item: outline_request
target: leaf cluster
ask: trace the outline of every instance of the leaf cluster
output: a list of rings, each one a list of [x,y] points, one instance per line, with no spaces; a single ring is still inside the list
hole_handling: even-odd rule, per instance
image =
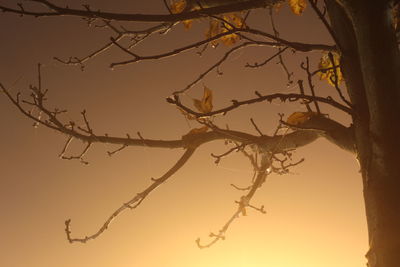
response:
[[[335,86],[335,82],[339,83],[343,80],[343,76],[340,67],[340,56],[336,53],[331,53],[331,57],[328,53],[323,53],[319,63],[320,75],[320,79],[323,80],[327,80],[327,81],[330,85]]]

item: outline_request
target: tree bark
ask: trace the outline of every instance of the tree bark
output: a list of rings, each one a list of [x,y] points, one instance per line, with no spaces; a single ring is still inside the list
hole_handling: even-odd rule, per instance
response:
[[[370,244],[370,249],[367,254],[368,267],[398,267],[400,263],[400,164],[397,153],[400,147],[400,129],[399,125],[400,101],[399,51],[391,22],[389,1],[347,0],[340,1],[340,5],[333,1],[328,0],[327,4],[333,27],[341,41],[342,67],[351,99],[355,106],[355,114],[353,118],[355,126],[355,137],[362,175],[367,220]],[[343,27],[346,22],[348,26]]]

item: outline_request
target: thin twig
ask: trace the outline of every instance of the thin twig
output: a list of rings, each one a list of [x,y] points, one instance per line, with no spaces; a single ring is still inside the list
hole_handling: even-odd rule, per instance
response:
[[[278,55],[279,63],[282,67],[287,77],[288,84],[287,82],[287,84],[288,86],[292,84],[293,82],[292,78],[293,74],[294,73],[289,71],[287,66],[284,61],[283,58],[282,54],[280,54]],[[272,7],[269,8],[269,13],[271,25],[273,30],[274,35],[277,39],[279,37],[279,33],[275,24],[274,20]],[[283,49],[279,47],[278,48],[280,52]]]
[[[305,94],[304,90],[303,81],[304,80],[298,80],[298,83],[300,91],[301,94]],[[308,112],[312,112],[312,110],[309,104],[309,101],[303,101],[303,102],[306,106]]]
[[[174,95],[183,93],[187,91],[194,86],[199,82],[213,70],[219,67],[222,63],[226,61],[226,60],[231,54],[248,46],[257,46],[261,44],[255,44],[251,42],[245,42],[233,48],[226,52],[222,58],[215,63],[205,71],[200,74],[195,80],[190,83],[184,88],[180,90],[173,92]]]
[[[315,95],[314,85],[312,81],[312,75],[310,70],[309,57],[306,57],[306,62],[305,66],[303,61],[301,64],[301,68],[305,71],[307,75],[307,79],[308,83],[311,93],[311,94],[315,99],[316,93]],[[317,113],[320,114],[321,114],[321,111],[319,106],[318,101],[314,100],[313,102],[314,102],[316,109]]]
[[[253,126],[260,135],[261,136],[263,136],[264,135],[258,127],[254,121],[253,118],[250,118],[250,120]]]
[[[239,204],[237,209],[224,225],[218,232],[218,234],[212,233],[211,232],[209,236],[213,239],[211,241],[205,244],[201,244],[200,237],[196,241],[198,248],[208,248],[210,247],[220,240],[224,240],[226,231],[228,230],[230,226],[239,216],[241,214],[245,215],[246,211],[244,209],[250,205],[250,201],[254,195],[256,191],[264,182],[266,178],[267,174],[267,170],[269,166],[268,161],[265,154],[263,154],[263,161],[259,169],[258,174],[256,179],[252,185],[251,188],[247,194],[242,196],[240,201],[236,202]]]
[[[324,15],[319,9],[317,5],[317,1],[313,0],[309,0],[309,2],[311,6],[319,18],[323,23],[329,33],[337,46],[339,47],[339,50],[341,50],[340,47],[340,43],[337,38],[332,28],[326,19]]]
[[[279,48],[278,52],[273,55],[269,57],[261,63],[257,63],[257,62],[253,64],[247,63],[246,63],[245,67],[254,68],[258,68],[265,65],[275,58],[280,55],[289,48],[287,47],[282,48],[284,49]]]

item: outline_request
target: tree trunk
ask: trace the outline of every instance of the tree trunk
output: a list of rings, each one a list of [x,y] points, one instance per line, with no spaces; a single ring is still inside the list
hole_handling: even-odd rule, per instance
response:
[[[371,138],[369,143],[370,151],[365,164],[366,169],[363,173],[364,193],[368,224],[370,243],[370,250],[367,255],[369,267],[395,267],[400,265],[400,164],[397,153],[400,148],[399,124],[400,107],[399,54],[394,32],[391,24],[389,4],[384,1],[370,1],[356,2],[350,7],[350,11],[359,47],[360,59],[370,116],[369,130]]]
[[[358,155],[363,181],[365,203],[370,245],[370,249],[367,254],[368,267],[400,267],[400,163],[397,152],[400,148],[400,97],[399,52],[391,22],[390,14],[389,1],[383,0],[376,1],[362,0],[343,0],[340,5],[334,1],[326,0],[327,5],[333,28],[340,43],[342,56],[342,68],[353,107],[355,112],[353,118]]]

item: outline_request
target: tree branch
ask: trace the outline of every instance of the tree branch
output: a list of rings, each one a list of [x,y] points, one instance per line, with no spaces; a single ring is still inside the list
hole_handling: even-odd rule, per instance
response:
[[[235,201],[238,203],[238,207],[234,214],[232,215],[224,225],[218,232],[218,234],[210,233],[209,235],[212,239],[210,242],[204,245],[201,242],[200,238],[197,239],[196,242],[199,248],[208,248],[210,247],[220,240],[224,240],[226,231],[227,231],[232,223],[238,218],[240,214],[246,215],[246,207],[251,207],[265,214],[264,207],[258,208],[251,205],[250,202],[256,191],[256,190],[260,188],[264,182],[268,174],[269,174],[268,169],[270,166],[270,161],[266,158],[268,158],[268,154],[263,152],[261,166],[259,167],[257,172],[257,176],[249,190],[249,192],[241,197],[240,201]]]
[[[52,3],[52,2],[45,0],[29,0],[32,2],[40,3],[51,10],[53,12],[42,12],[30,11],[23,9],[10,8],[5,6],[0,6],[0,10],[4,12],[9,12],[22,15],[27,15],[37,17],[71,16],[75,16],[89,18],[99,18],[107,20],[125,21],[148,22],[174,22],[216,15],[224,13],[237,12],[257,8],[261,8],[281,2],[281,0],[250,0],[242,2],[236,2],[232,1],[232,4],[208,8],[175,14],[140,14],[116,13],[79,9],[65,8]]]
[[[340,148],[354,154],[356,153],[355,139],[353,126],[346,127],[339,123],[322,115],[312,116],[310,119],[303,123],[298,125],[288,125],[287,123],[281,122],[288,126],[296,131],[291,134],[287,135],[284,141],[287,142],[297,142],[303,138],[297,137],[291,137],[290,135],[303,134],[308,131],[312,132],[320,137],[323,137]],[[284,144],[285,148],[291,147],[296,148],[296,145]]]
[[[226,60],[231,54],[248,46],[254,46],[271,45],[271,43],[261,42],[253,43],[255,42],[246,42],[234,47],[225,53],[224,56],[215,63],[205,71],[200,74],[195,80],[190,83],[184,88],[180,90],[174,92],[173,94],[178,94],[183,93],[191,88],[195,85],[200,81],[213,70],[219,67],[222,63],[226,61]]]
[[[278,93],[264,96],[256,91],[258,97],[251,99],[242,101],[232,100],[233,104],[227,107],[217,110],[206,113],[197,112],[185,106],[181,103],[178,95],[174,95],[174,98],[170,97],[166,99],[168,103],[175,105],[184,111],[193,116],[197,118],[201,118],[208,117],[216,115],[224,115],[233,110],[241,106],[246,105],[267,101],[270,102],[275,99],[278,99],[283,102],[288,101],[292,102],[301,100],[316,101],[330,105],[349,114],[352,114],[352,110],[348,107],[341,104],[335,101],[329,97],[326,98],[317,96],[313,96],[301,94],[297,94],[293,93],[287,94]]]
[[[320,10],[317,5],[317,1],[313,0],[310,0],[308,1],[315,12],[326,28],[332,38],[337,46],[340,46],[340,44],[332,28],[328,22],[324,15]]]
[[[334,51],[336,50],[335,46],[331,46],[323,44],[314,44],[295,42],[286,40],[264,32],[258,30],[252,29],[233,28],[233,29],[216,35],[210,38],[200,41],[194,43],[183,47],[174,49],[171,51],[164,53],[147,56],[141,56],[134,53],[125,48],[118,44],[116,39],[112,38],[111,41],[112,43],[128,54],[134,58],[129,60],[113,63],[109,66],[112,68],[116,66],[129,64],[145,60],[155,60],[169,57],[174,56],[182,52],[190,50],[219,39],[222,37],[227,36],[232,34],[243,33],[248,33],[258,35],[273,41],[273,42],[254,41],[250,42],[246,42],[248,46],[250,44],[264,46],[292,48],[292,49],[303,52],[308,52],[316,50],[329,51]]]
[[[183,166],[193,154],[197,148],[191,147],[187,148],[185,152],[172,168],[167,171],[164,175],[157,179],[152,179],[153,183],[143,191],[139,193],[134,197],[127,202],[122,205],[110,215],[103,225],[99,228],[97,232],[89,236],[85,236],[84,238],[71,238],[71,219],[66,220],[65,223],[66,228],[65,229],[67,239],[70,243],[77,242],[85,243],[96,238],[105,232],[108,228],[112,221],[124,211],[129,208],[130,209],[134,209],[138,207],[151,192],[162,184],[180,169],[183,167]]]
[[[164,23],[141,30],[131,31],[133,30],[128,30],[121,26],[122,29],[118,29],[112,25],[109,21],[104,21],[105,24],[104,27],[107,27],[113,31],[117,34],[113,39],[113,40],[107,43],[83,57],[71,57],[67,60],[60,59],[59,57],[54,57],[54,59],[64,64],[69,65],[79,65],[83,71],[85,62],[108,50],[113,46],[115,42],[117,42],[125,37],[132,36],[134,43],[128,47],[131,48],[147,38],[153,34],[158,32],[161,33],[172,27],[174,25],[171,23]]]
[[[271,137],[265,135],[261,136],[256,136],[242,132],[230,130],[224,130],[217,127],[212,127],[213,131],[209,132],[184,135],[181,139],[175,140],[157,140],[140,138],[134,139],[129,136],[125,137],[111,137],[107,135],[95,135],[86,118],[85,124],[89,127],[82,132],[76,131],[74,122],[65,123],[59,120],[57,113],[49,110],[44,106],[43,100],[44,94],[38,91],[38,99],[34,98],[33,104],[49,118],[45,119],[37,118],[23,108],[18,94],[15,99],[0,82],[0,87],[12,103],[27,117],[38,123],[56,131],[85,142],[88,144],[101,143],[115,144],[125,146],[142,146],[164,148],[181,148],[196,147],[202,144],[215,140],[227,139],[239,142],[244,142],[250,144],[256,144],[264,146],[268,149],[272,149],[278,141],[279,135]],[[328,138],[333,135],[328,134],[333,130],[338,129],[338,127],[326,128],[332,124],[326,124],[320,125],[317,123],[306,131],[303,130],[294,132],[286,135],[285,142],[281,142],[277,149],[281,151],[293,149],[310,143],[322,135],[309,130],[314,129],[322,130]],[[247,101],[237,102],[231,106],[223,109],[208,113],[198,113],[182,105],[176,95],[174,99],[168,99],[177,106],[190,114],[199,118],[213,115],[226,113],[231,110],[245,104],[250,104],[267,100],[270,101],[276,98],[283,100],[289,99],[291,101],[301,99],[307,99],[307,96],[296,94],[276,94],[268,96],[261,96]],[[340,144],[339,146],[349,151],[353,140],[347,142],[350,144]],[[330,102],[326,98],[321,98],[323,100]],[[64,147],[63,154],[65,153],[66,147]],[[343,131],[336,131],[340,133]],[[332,140],[336,139],[332,137]]]

